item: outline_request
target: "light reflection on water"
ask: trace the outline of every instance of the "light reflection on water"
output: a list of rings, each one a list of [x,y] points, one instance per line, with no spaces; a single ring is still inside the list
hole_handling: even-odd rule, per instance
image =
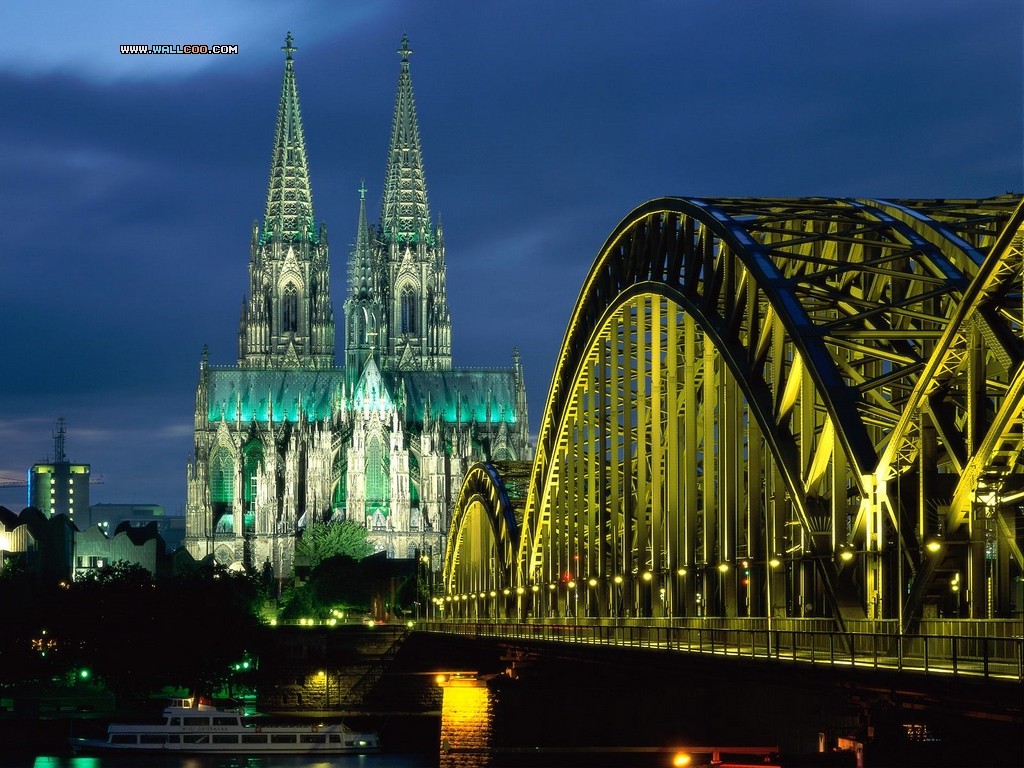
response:
[[[350,755],[323,757],[271,755],[246,756],[230,755],[191,756],[148,754],[144,756],[137,755],[74,756],[62,757],[46,756],[36,757],[34,763],[29,763],[25,768],[138,768],[141,764],[147,768],[425,768],[437,763],[426,756],[398,754]]]

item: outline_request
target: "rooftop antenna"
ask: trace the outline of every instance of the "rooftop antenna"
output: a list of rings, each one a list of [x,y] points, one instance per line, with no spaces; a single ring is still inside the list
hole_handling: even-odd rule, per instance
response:
[[[65,452],[65,440],[66,436],[65,417],[59,417],[57,431],[53,433],[54,445],[54,463],[67,463]]]

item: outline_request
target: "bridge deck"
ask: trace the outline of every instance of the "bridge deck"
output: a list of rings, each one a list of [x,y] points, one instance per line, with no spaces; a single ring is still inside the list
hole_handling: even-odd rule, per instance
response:
[[[916,674],[945,675],[1021,682],[1024,678],[1024,636],[970,636],[963,634],[897,634],[875,631],[841,632],[812,628],[797,628],[790,623],[786,628],[769,628],[753,623],[749,626],[709,626],[693,623],[682,625],[643,623],[639,620],[598,620],[581,618],[519,623],[496,619],[422,622],[417,628],[422,631],[484,637],[655,649],[799,664],[886,670]]]

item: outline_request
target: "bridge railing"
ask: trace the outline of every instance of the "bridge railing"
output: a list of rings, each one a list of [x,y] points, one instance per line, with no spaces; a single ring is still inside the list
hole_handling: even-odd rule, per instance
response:
[[[1024,681],[1024,636],[1020,634],[1021,622],[1010,622],[995,635],[978,635],[975,627],[961,634],[953,632],[961,627],[951,624],[927,629],[947,629],[946,633],[899,634],[894,631],[871,631],[865,626],[849,632],[837,632],[822,620],[790,619],[772,621],[770,629],[766,620],[706,619],[683,620],[603,619],[535,619],[524,623],[485,619],[420,622],[418,630],[464,635],[634,647],[833,666],[843,666]]]

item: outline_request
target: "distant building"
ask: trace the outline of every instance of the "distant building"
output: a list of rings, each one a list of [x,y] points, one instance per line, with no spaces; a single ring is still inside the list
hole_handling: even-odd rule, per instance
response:
[[[73,522],[77,514],[84,517],[89,511],[90,464],[71,463],[67,460],[64,447],[66,434],[64,418],[61,418],[58,423],[58,430],[54,435],[55,448],[53,462],[34,464],[29,473],[29,505],[37,509],[49,518],[59,515],[65,515]]]
[[[451,507],[469,464],[479,460],[518,461],[530,459],[525,381],[517,350],[511,350],[512,366],[498,369],[454,369],[447,294],[445,243],[442,227],[431,219],[410,70],[408,39],[404,39],[378,227],[367,224],[366,189],[362,186],[344,309],[344,365],[335,367],[335,312],[331,305],[327,229],[316,223],[289,34],[264,219],[251,230],[248,295],[241,308],[237,365],[211,365],[204,350],[195,400],[193,461],[189,464],[185,545],[196,560],[212,555],[221,563],[261,569],[269,563],[278,579],[292,574],[295,540],[306,523],[348,519],[366,527],[377,549],[390,557],[411,558],[417,550],[444,552]]]
[[[158,532],[156,521],[140,526],[133,526],[125,521],[109,536],[99,525],[94,525],[75,535],[75,546],[73,576],[77,579],[89,573],[118,562],[124,562],[140,566],[156,575],[165,551],[165,545]]]
[[[121,526],[125,524],[138,529],[154,522],[168,552],[172,552],[182,545],[185,532],[185,518],[181,516],[167,516],[162,506],[153,504],[123,504],[103,503],[93,505],[89,508],[88,527],[96,526],[109,536]]]

